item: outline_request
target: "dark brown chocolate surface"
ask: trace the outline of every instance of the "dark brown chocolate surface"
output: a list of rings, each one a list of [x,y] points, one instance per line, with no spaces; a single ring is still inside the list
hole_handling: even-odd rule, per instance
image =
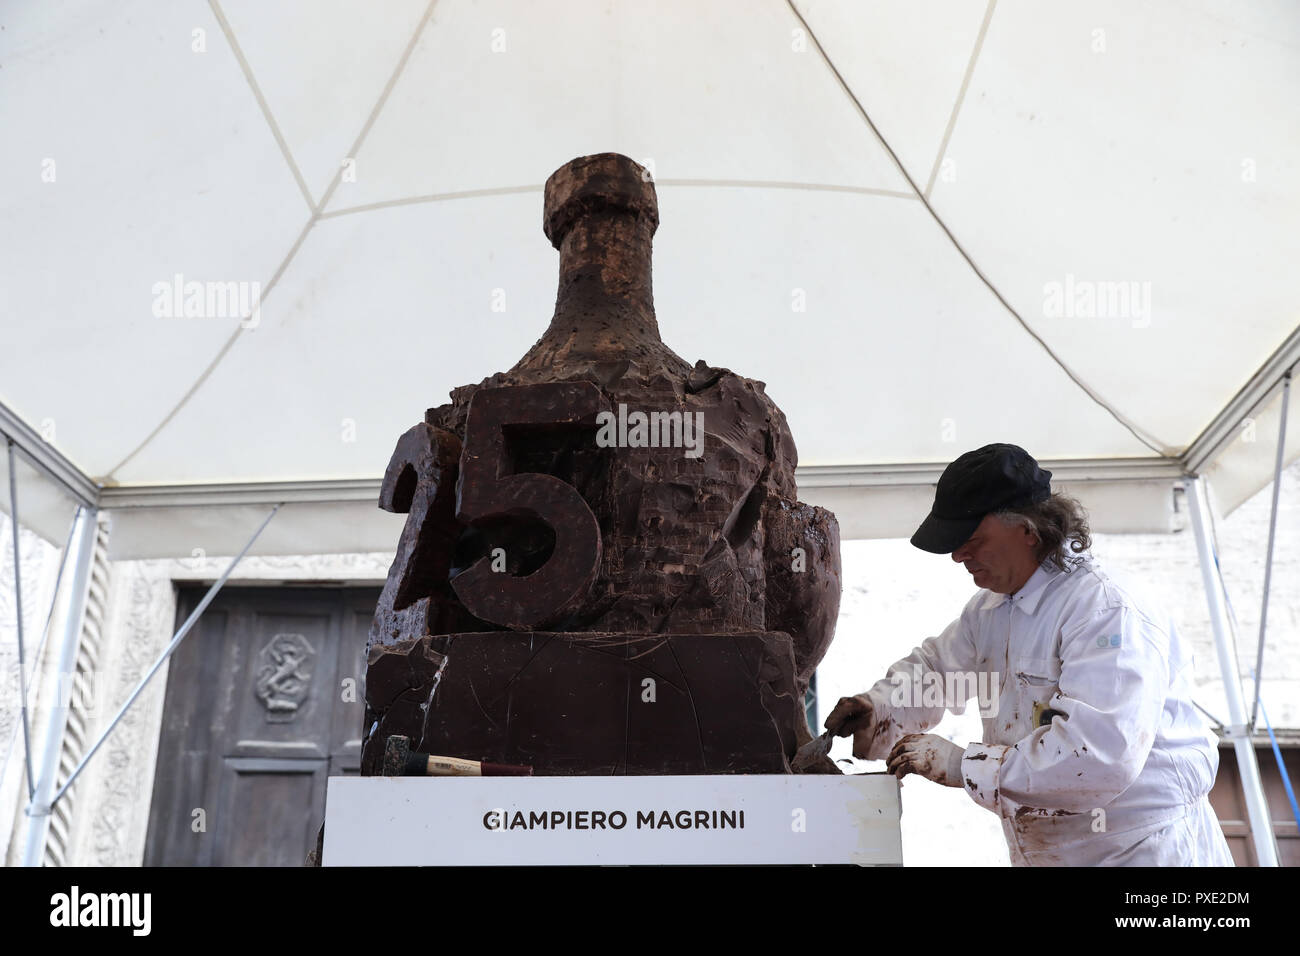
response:
[[[839,532],[833,513],[797,501],[795,446],[784,416],[758,382],[700,361],[691,366],[659,338],[651,290],[651,240],[659,219],[654,184],[637,164],[614,153],[572,160],[547,181],[543,229],[561,254],[555,315],[545,333],[513,368],[460,388],[402,437],[384,480],[380,507],[410,514],[370,635],[364,773],[376,772],[387,734],[407,734],[425,752],[522,763],[540,753],[550,773],[787,772],[797,744],[811,738],[801,707],[773,703],[773,694],[798,702],[833,636],[840,595]],[[603,447],[596,441],[598,413],[632,411],[702,415],[704,440],[697,456],[683,447]],[[625,691],[650,662],[664,681],[657,704],[614,721],[607,696]],[[397,675],[446,665],[423,709],[392,689]],[[541,655],[540,667],[521,657],[525,644]]]
[[[518,632],[492,634],[472,633],[428,637],[372,650],[368,679],[370,706],[384,715],[373,737],[380,739],[413,731],[411,749],[438,755],[531,766],[535,774],[786,773],[796,744],[795,728],[802,719],[802,698],[796,690],[792,647],[788,634],[742,633],[723,636],[701,635]],[[362,773],[382,772],[383,748],[373,746],[364,755]]]

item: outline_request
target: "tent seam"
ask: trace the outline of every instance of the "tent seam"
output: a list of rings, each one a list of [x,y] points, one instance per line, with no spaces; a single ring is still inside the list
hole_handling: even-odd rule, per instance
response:
[[[983,43],[998,0],[989,0],[985,15],[978,33],[962,82],[936,155],[924,193],[926,200],[930,197],[943,159],[945,155],[972,76],[982,49]]]
[[[915,193],[874,188],[831,184],[752,180],[666,179],[654,180],[656,186],[685,187],[754,188],[841,192],[917,201]],[[543,191],[543,184],[495,187],[407,197],[342,208],[321,214],[318,218],[322,220],[390,208],[434,202],[537,192]]]
[[[242,321],[209,364],[157,426],[130,452],[105,475],[101,482],[108,483],[117,471],[126,465],[160,434],[209,378],[245,329]],[[401,75],[418,41],[430,19],[437,0],[430,0],[424,12],[394,69],[349,152],[349,156],[355,157]],[[301,230],[296,240],[267,284],[261,298],[270,293],[295,257],[309,233],[321,216],[321,212],[340,182],[343,170],[341,164],[318,204],[313,206],[312,214]]]
[[[824,49],[815,33],[791,0],[785,0],[786,4],[808,33],[823,60],[854,105],[880,144],[888,154],[921,203],[975,274],[995,297],[1058,366],[1086,395],[1107,412],[1139,441],[1162,458],[1178,458],[1167,452],[1163,443],[1130,420],[1104,399],[1062,360],[1008,301],[980,269],[927,199],[869,116],[867,111]]]
[[[272,134],[303,195],[310,210],[315,211],[315,203],[287,144],[234,33],[217,0],[209,0],[209,5],[228,42]]]

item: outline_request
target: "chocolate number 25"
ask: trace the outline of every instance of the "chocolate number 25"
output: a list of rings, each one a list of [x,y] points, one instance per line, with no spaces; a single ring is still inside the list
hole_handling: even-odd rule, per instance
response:
[[[566,382],[478,389],[468,409],[457,490],[457,519],[465,525],[495,519],[530,519],[544,522],[556,536],[552,553],[542,566],[524,577],[493,570],[489,557],[482,558],[451,580],[451,585],[467,609],[480,619],[519,630],[560,621],[576,610],[587,596],[599,568],[602,550],[600,531],[593,512],[575,488],[554,476],[537,473],[506,474],[510,467],[505,430],[548,429],[594,425],[597,413],[608,408],[608,402],[594,383]]]

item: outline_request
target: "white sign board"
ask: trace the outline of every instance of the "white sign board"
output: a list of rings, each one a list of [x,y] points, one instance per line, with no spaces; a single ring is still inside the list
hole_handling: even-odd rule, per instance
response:
[[[898,780],[887,774],[852,775],[569,776],[561,777],[333,777],[328,780],[323,865],[588,865],[689,864],[902,864]]]

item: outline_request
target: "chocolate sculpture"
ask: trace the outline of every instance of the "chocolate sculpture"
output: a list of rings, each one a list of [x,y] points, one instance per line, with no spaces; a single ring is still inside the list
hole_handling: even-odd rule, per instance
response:
[[[797,746],[811,738],[801,703],[810,677],[832,639],[840,596],[839,533],[834,514],[796,501],[796,449],[783,415],[757,382],[699,361],[692,367],[661,342],[651,295],[651,241],[658,222],[655,188],[646,171],[623,155],[602,154],[574,159],[545,183],[544,232],[561,254],[555,315],[544,335],[512,369],[461,388],[400,438],[383,482],[379,507],[409,516],[370,631],[362,774],[381,773],[386,739],[403,734],[419,752],[530,766],[539,774],[788,772]]]

